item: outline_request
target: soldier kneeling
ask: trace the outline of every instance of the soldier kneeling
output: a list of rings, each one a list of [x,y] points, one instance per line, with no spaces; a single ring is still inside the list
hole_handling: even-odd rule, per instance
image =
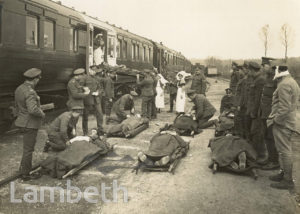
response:
[[[76,136],[76,125],[78,121],[79,117],[82,113],[83,112],[83,108],[79,106],[74,106],[73,108],[72,106],[72,111],[65,112],[60,115],[51,123],[47,129],[48,139],[46,143],[44,148],[44,152],[48,152],[49,148],[51,148],[58,151],[61,151],[65,149],[70,139],[71,139]]]

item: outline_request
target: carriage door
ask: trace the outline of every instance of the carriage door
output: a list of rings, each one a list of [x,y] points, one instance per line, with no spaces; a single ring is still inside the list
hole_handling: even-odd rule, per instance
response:
[[[90,66],[94,64],[93,55],[93,26],[90,24],[88,24],[87,43],[87,45],[88,49],[87,47],[86,60],[86,70],[88,70]]]
[[[108,42],[107,49],[108,47],[107,56],[107,61],[109,65],[114,66],[116,65],[116,37],[113,35],[109,35],[108,33]]]

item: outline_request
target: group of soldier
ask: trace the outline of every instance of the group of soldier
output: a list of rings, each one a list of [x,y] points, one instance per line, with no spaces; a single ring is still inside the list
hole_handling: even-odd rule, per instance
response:
[[[85,70],[81,68],[77,69],[73,72],[73,76],[69,81],[67,87],[69,98],[67,104],[68,110],[57,117],[53,121],[47,128],[48,139],[44,148],[44,152],[48,152],[49,148],[59,151],[65,149],[70,142],[69,140],[76,135],[76,125],[81,114],[82,116],[82,127],[84,135],[88,135],[88,122],[89,114],[92,110],[95,114],[97,122],[97,131],[99,135],[103,135],[103,125],[110,117],[112,109],[115,113],[113,119],[121,121],[129,117],[131,112],[134,113],[134,107],[133,96],[138,95],[133,91],[124,95],[114,102],[114,81],[115,73],[105,66],[101,67],[93,66],[88,70],[89,74],[85,75]],[[32,155],[36,142],[37,132],[40,127],[45,116],[45,114],[40,103],[40,99],[35,90],[35,88],[42,76],[42,70],[35,68],[31,68],[24,73],[25,81],[15,90],[15,99],[17,114],[17,118],[14,124],[23,132],[23,154],[20,166],[20,170],[23,180],[35,179],[41,176],[38,174],[29,174],[32,168]],[[126,111],[129,108],[130,114]]]
[[[285,189],[290,188],[294,185],[292,177],[292,146],[291,137],[294,132],[300,134],[296,119],[297,103],[299,99],[299,87],[297,83],[289,73],[287,64],[283,60],[279,60],[263,57],[261,65],[254,61],[246,62],[242,65],[232,62],[232,73],[230,82],[230,86],[226,91],[227,95],[222,99],[221,112],[228,108],[235,111],[234,128],[234,134],[246,139],[252,144],[258,155],[257,163],[262,165],[262,169],[269,170],[280,168],[280,173],[270,177],[270,180],[279,182],[270,185],[271,187]]]

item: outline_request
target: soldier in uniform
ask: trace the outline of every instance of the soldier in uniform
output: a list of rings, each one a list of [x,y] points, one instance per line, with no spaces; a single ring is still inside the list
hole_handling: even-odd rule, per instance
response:
[[[281,189],[289,189],[294,187],[294,184],[292,175],[293,167],[292,136],[293,132],[300,134],[300,130],[297,126],[297,107],[299,99],[300,91],[299,87],[296,81],[293,79],[288,70],[288,66],[284,62],[280,61],[275,61],[271,63],[274,65],[275,73],[274,80],[278,81],[277,82],[277,88],[273,94],[271,115],[270,113],[267,123],[268,126],[272,126],[275,143],[276,148],[279,154],[279,161],[281,170],[279,174],[270,177],[270,180],[278,182],[271,184],[271,187]]]
[[[209,120],[213,117],[216,110],[212,104],[209,101],[203,94],[197,94],[195,90],[189,89],[188,89],[186,93],[189,98],[191,99],[194,104],[193,110],[195,110],[195,116],[198,123],[198,128],[200,129],[204,129],[216,124],[218,120]]]
[[[79,106],[83,108],[84,108],[84,101],[83,103],[84,98],[88,96],[90,92],[88,88],[84,89],[83,85],[82,85],[84,81],[84,71],[86,71],[82,68],[78,68],[80,69],[76,69],[73,73],[74,77],[69,80],[67,87],[69,98],[67,105],[70,110],[75,106]]]
[[[192,80],[191,89],[196,91],[197,94],[201,94],[205,95],[206,89],[206,80],[204,75],[202,71],[201,70],[197,70],[195,73],[195,74]]]
[[[250,113],[251,121],[251,134],[250,138],[253,146],[256,151],[258,156],[257,159],[257,163],[261,164],[265,164],[267,160],[266,157],[266,147],[264,143],[263,136],[261,131],[262,127],[261,119],[258,113],[259,108],[263,89],[265,82],[265,77],[262,71],[261,72],[261,67],[258,63],[254,62],[250,62],[249,65],[250,71],[252,75],[253,79],[253,84],[250,85],[250,90],[249,103],[251,103],[251,107],[250,105],[248,111]]]
[[[246,140],[251,141],[251,125],[252,121],[251,116],[251,111],[253,103],[252,103],[250,98],[252,95],[251,96],[252,91],[250,90],[253,85],[253,72],[251,72],[250,63],[249,61],[248,66],[248,72],[247,77],[245,81],[245,83],[242,89],[242,95],[245,105],[245,111],[244,124]]]
[[[232,90],[230,88],[226,88],[228,89],[225,89],[226,95],[223,96],[221,100],[220,113],[223,113],[225,111],[232,110],[234,106],[234,97],[232,93]]]
[[[262,64],[266,80],[265,84],[263,88],[261,99],[259,111],[259,117],[261,118],[262,126],[262,134],[264,138],[264,140],[268,153],[268,161],[266,165],[262,166],[262,169],[268,170],[275,169],[279,167],[278,157],[278,153],[275,147],[275,143],[273,134],[272,129],[272,127],[267,127],[267,122],[266,122],[269,115],[271,113],[272,99],[273,94],[276,89],[276,83],[273,79],[276,71],[271,68],[270,62],[274,60],[275,59],[271,58],[262,57]]]
[[[152,77],[150,76],[149,71],[145,71],[145,76],[143,80],[141,81],[140,82],[138,78],[137,80],[137,84],[141,87],[142,107],[142,115],[143,117],[147,117],[150,121],[152,113],[152,108],[153,104],[152,101],[154,97],[154,81]]]
[[[115,73],[111,71],[107,71],[106,75],[103,80],[104,94],[103,100],[104,102],[104,118],[103,120],[105,125],[107,122],[107,117],[109,117],[111,113],[111,110],[113,105],[113,101],[115,96],[114,91],[114,83],[113,79],[115,78]]]
[[[169,113],[173,112],[173,110],[174,102],[176,101],[177,91],[177,86],[176,82],[172,81],[169,81],[168,85],[170,97],[170,110],[168,111]]]
[[[96,74],[95,70],[91,69],[89,71],[89,75],[85,75],[85,86],[89,88],[90,90],[90,94],[84,98],[84,106],[82,122],[83,131],[84,135],[88,135],[88,119],[89,113],[91,110],[95,112],[95,114],[97,122],[97,126],[98,134],[102,134],[103,133],[103,129],[102,125],[103,121],[103,114],[101,104],[101,98],[103,91],[103,86],[100,82],[95,75]]]
[[[23,153],[21,162],[20,167],[20,171],[22,174],[22,179],[25,180],[35,179],[41,176],[38,174],[28,175],[32,169],[32,156],[36,142],[37,132],[41,125],[43,119],[45,115],[40,105],[40,99],[34,89],[37,84],[41,78],[41,70],[36,68],[32,68],[24,72],[25,82],[18,87],[15,92],[15,101],[17,113],[17,118],[15,122],[15,125],[20,128],[23,134]]]
[[[121,122],[127,118],[130,117],[130,114],[134,114],[135,110],[134,106],[134,102],[133,97],[138,95],[135,91],[131,91],[130,94],[126,94],[119,98],[113,105],[112,110],[116,115],[117,116],[116,120],[120,122]],[[129,111],[129,113],[125,112],[128,111]],[[112,119],[111,116],[110,119]]]
[[[235,62],[232,62],[232,72],[230,80],[230,87],[234,95],[236,94],[236,88],[238,83],[240,79],[239,71],[238,66],[239,65]]]
[[[60,115],[51,123],[47,129],[48,139],[46,143],[44,148],[44,152],[48,152],[49,148],[51,148],[57,151],[61,151],[65,149],[68,144],[69,140],[76,136],[76,125],[78,121],[80,115],[82,114],[83,108],[79,106],[74,106],[73,108],[72,106],[72,111],[68,111],[63,113]]]
[[[243,138],[246,138],[245,133],[245,126],[244,128],[245,120],[244,122],[246,110],[245,101],[243,94],[244,84],[245,84],[248,72],[248,62],[245,61],[243,66],[240,67],[240,79],[237,85],[236,90],[236,94],[234,97],[234,106],[235,110],[234,125],[234,131],[235,135],[237,135]]]

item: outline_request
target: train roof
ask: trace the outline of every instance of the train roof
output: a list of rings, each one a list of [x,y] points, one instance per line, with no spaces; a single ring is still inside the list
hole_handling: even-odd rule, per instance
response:
[[[66,16],[74,19],[81,22],[85,23],[85,21],[78,11],[77,11],[74,9],[61,4],[60,2],[56,2],[51,0],[27,0],[26,2],[34,4],[36,6],[38,6],[48,10],[52,12],[58,13],[58,14]]]
[[[85,21],[86,23],[90,23],[91,24],[95,27],[97,27],[107,31],[110,35],[116,35],[116,32],[114,28],[110,25],[102,21],[98,20],[98,19],[87,15],[82,13],[80,13],[80,14]]]
[[[114,28],[118,35],[122,35],[130,38],[147,44],[153,46],[152,41],[144,37],[138,35],[123,29],[115,26],[114,25],[110,25]]]

